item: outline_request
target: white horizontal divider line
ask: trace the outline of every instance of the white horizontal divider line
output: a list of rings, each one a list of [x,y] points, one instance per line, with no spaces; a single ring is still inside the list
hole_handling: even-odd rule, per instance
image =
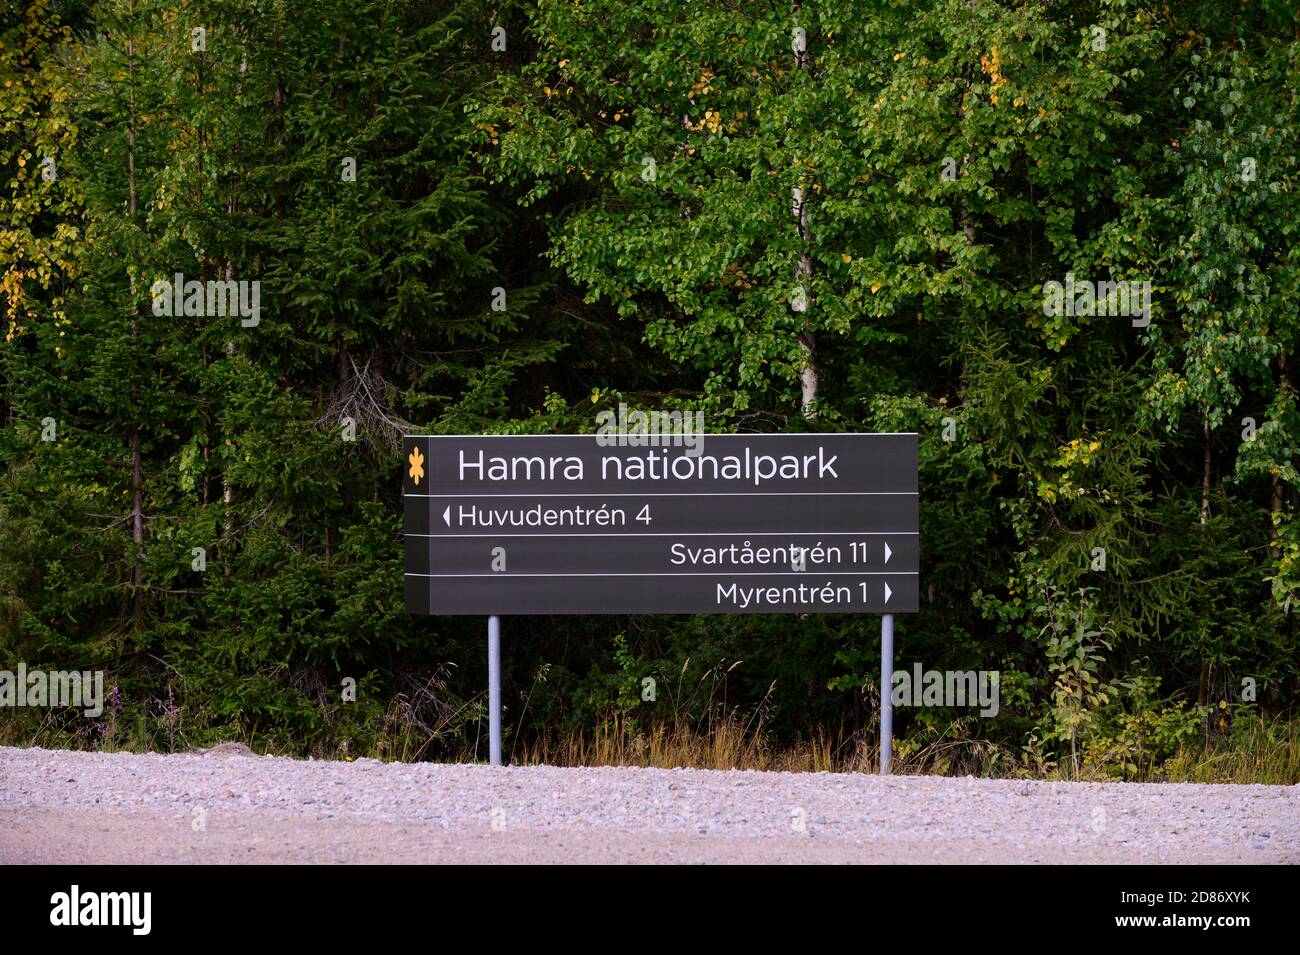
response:
[[[406,497],[441,498],[535,498],[558,497],[687,497],[792,496],[918,496],[920,492],[908,491],[812,491],[724,492],[613,492],[595,491],[584,493],[552,492],[542,491],[531,493],[499,493],[484,491],[476,493],[438,493],[404,492]]]
[[[406,572],[404,576],[411,576],[431,578],[528,577],[665,577],[702,576],[715,578],[741,576],[794,576],[808,578],[838,575],[861,576],[918,576],[920,571],[823,571],[819,571],[717,572],[649,572],[624,573],[604,572],[574,573],[517,573],[509,571],[467,574],[427,574]]]
[[[878,531],[717,531],[713,532],[633,532],[537,534],[517,533],[453,534],[404,532],[404,537],[421,538],[496,538],[507,537],[530,538],[565,537],[684,537],[695,536],[718,537],[734,536],[747,537],[789,537],[793,536],[820,537],[836,535],[859,536],[918,536],[920,532],[902,531],[892,532]]]

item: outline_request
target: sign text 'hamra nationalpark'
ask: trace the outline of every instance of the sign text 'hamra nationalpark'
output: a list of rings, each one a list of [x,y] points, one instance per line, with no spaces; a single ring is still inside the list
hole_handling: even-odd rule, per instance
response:
[[[740,613],[916,612],[919,605],[918,447],[916,434],[689,435],[690,444],[665,447],[620,446],[594,435],[524,436],[409,436],[405,438],[405,601],[408,612],[421,614]]]

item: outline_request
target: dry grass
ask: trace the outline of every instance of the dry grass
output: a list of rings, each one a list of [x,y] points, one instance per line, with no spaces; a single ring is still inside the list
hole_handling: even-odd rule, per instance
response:
[[[735,769],[796,772],[861,771],[875,764],[877,752],[858,739],[846,740],[819,729],[810,739],[774,746],[767,725],[775,684],[748,713],[724,705],[727,679],[740,661],[706,667],[700,675],[688,678],[691,661],[688,657],[678,675],[661,680],[663,716],[652,723],[643,723],[624,708],[610,706],[598,724],[560,736],[547,733],[527,740],[509,752],[509,760],[515,764],[570,766],[637,766],[663,768]],[[544,670],[537,679],[545,680]]]
[[[753,729],[735,713],[709,720],[707,727],[695,728],[683,721],[660,723],[643,729],[623,713],[614,713],[589,732],[580,730],[562,738],[547,736],[526,743],[514,755],[512,762],[532,765],[541,764],[564,766],[638,766],[664,768],[740,769],[803,772],[834,771],[850,768],[837,761],[831,741],[825,735],[778,749],[769,744],[764,734]]]
[[[1217,746],[1189,745],[1162,766],[1162,775],[1170,782],[1219,783],[1252,783],[1282,785],[1300,784],[1300,721],[1267,720],[1260,718],[1250,721]]]
[[[629,766],[798,772],[877,772],[879,768],[878,730],[874,727],[852,732],[832,733],[820,728],[809,738],[782,745],[774,743],[763,727],[762,709],[747,717],[736,711],[714,713],[701,726],[679,717],[643,727],[634,718],[613,710],[591,731],[580,730],[563,737],[547,736],[522,744],[510,757],[515,764],[570,766]],[[988,741],[956,737],[919,745],[897,740],[892,769],[895,773],[938,775],[985,775],[991,767],[1005,764],[1005,752]]]

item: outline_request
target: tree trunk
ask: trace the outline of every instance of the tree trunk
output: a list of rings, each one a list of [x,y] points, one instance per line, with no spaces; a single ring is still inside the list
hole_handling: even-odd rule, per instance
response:
[[[1208,414],[1203,416],[1203,458],[1202,497],[1200,519],[1202,525],[1207,524],[1210,514],[1210,498],[1212,467],[1212,457],[1211,432]]]
[[[233,513],[233,488],[229,480],[227,469],[223,465],[222,472],[223,532],[222,538],[223,542],[222,551],[223,575],[229,577],[232,573],[232,565],[230,559],[230,552],[233,547],[234,528]],[[228,259],[226,263],[225,276],[227,281],[234,281],[234,262]],[[234,356],[236,349],[235,342],[231,340],[224,346],[229,359]],[[235,204],[233,183],[227,208],[229,214],[233,216]]]
[[[803,352],[804,359],[800,377],[801,393],[801,411],[808,420],[815,420],[817,415],[813,406],[818,395],[818,370],[816,360],[816,344],[815,335],[810,321],[806,321],[797,336],[798,343]],[[810,281],[812,273],[812,257],[806,250],[801,254],[795,269],[795,282],[798,290],[794,307],[796,312],[805,313],[810,306]],[[808,212],[806,195],[802,188],[796,188],[793,193],[794,201],[794,213],[799,226],[800,235],[805,243],[811,242],[811,234],[808,228]]]
[[[223,576],[230,577],[234,571],[229,555],[233,549],[234,527],[233,502],[233,487],[230,483],[226,467],[222,466],[222,487],[223,517],[222,552]],[[230,175],[226,209],[228,217],[234,218],[237,208],[237,172]],[[236,84],[236,97],[242,90],[242,79],[248,68],[246,53],[243,53],[239,69],[240,78]],[[225,279],[233,282],[235,274],[233,258],[228,255],[225,264]],[[237,348],[233,339],[226,342],[225,351],[228,358],[233,357]]]
[[[1212,469],[1211,429],[1207,412],[1203,417],[1203,460],[1202,493],[1200,520],[1202,526],[1208,524],[1210,513],[1210,496]],[[1210,693],[1209,682],[1211,665],[1209,660],[1203,657],[1198,684],[1198,705],[1208,708]],[[1203,738],[1208,741],[1212,728],[1212,723],[1207,712],[1202,719]]]
[[[795,268],[796,297],[795,312],[806,312],[810,305],[812,262],[810,250],[812,237],[809,225],[808,195],[801,184],[793,190],[793,211],[804,249]],[[800,377],[801,411],[808,420],[816,420],[815,404],[819,389],[819,379],[816,358],[816,340],[812,323],[806,319],[797,335],[797,341],[803,354],[803,366]],[[797,70],[808,69],[810,59],[805,41],[803,50],[795,50],[795,65]],[[801,13],[801,2],[794,3],[796,16]]]
[[[144,528],[143,505],[143,477],[141,443],[141,428],[138,420],[140,411],[140,388],[136,357],[138,352],[139,324],[139,304],[133,304],[130,331],[132,359],[131,366],[131,411],[133,418],[129,439],[131,482],[131,523],[134,554],[130,577],[132,593],[132,616],[138,627],[143,613],[143,536]],[[129,36],[127,43],[129,117],[128,130],[128,208],[130,217],[133,222],[138,208],[136,180],[136,116],[134,100],[134,41]],[[133,24],[133,4],[128,8]]]

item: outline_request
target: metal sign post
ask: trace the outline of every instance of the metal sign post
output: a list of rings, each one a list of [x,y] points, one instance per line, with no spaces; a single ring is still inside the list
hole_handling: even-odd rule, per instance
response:
[[[893,714],[892,691],[892,670],[894,641],[893,614],[884,614],[881,620],[880,734],[880,775],[889,775],[891,770],[892,752],[892,720]]]
[[[500,678],[500,616],[493,615],[488,618],[488,686],[489,706],[489,765],[494,766],[502,766],[501,707]]]

